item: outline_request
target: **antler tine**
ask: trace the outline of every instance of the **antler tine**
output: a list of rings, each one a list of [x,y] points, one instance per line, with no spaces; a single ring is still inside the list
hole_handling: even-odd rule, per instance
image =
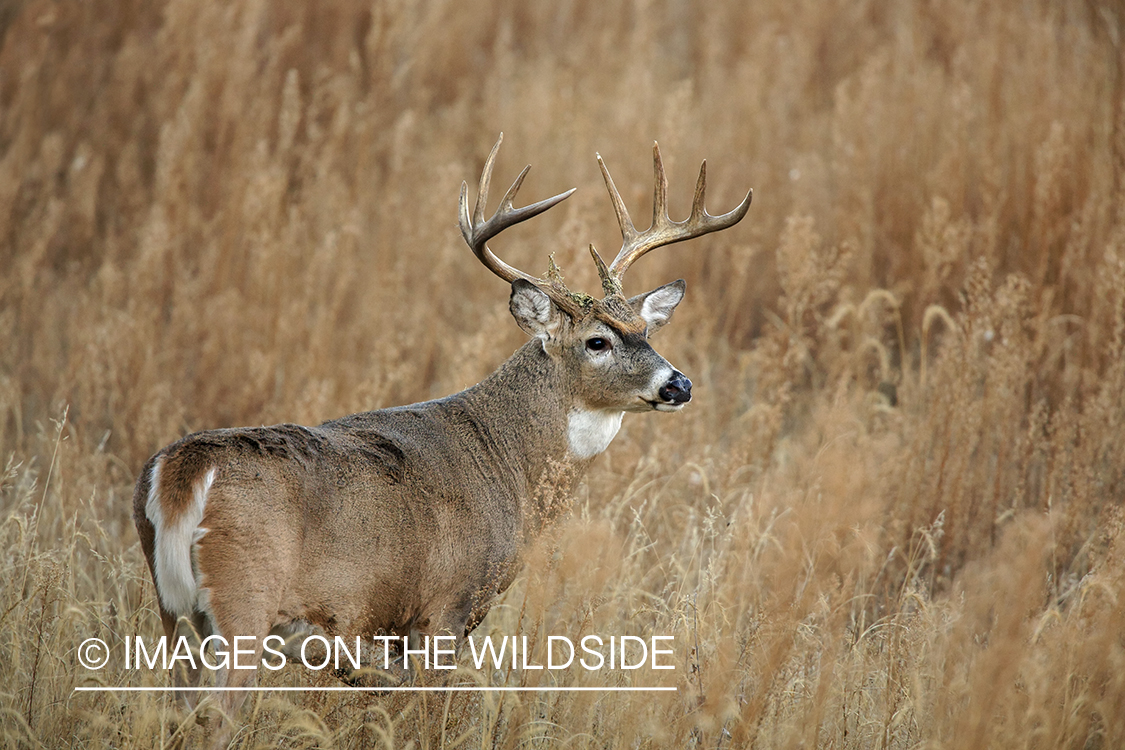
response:
[[[484,223],[484,212],[490,187],[492,173],[496,157],[503,139],[502,131],[485,162],[478,185],[478,193],[474,208],[472,225],[477,226]],[[522,174],[520,180],[522,182]]]
[[[670,220],[667,210],[667,193],[668,183],[658,145],[654,140],[654,149],[653,154],[654,170],[653,216],[650,228],[655,227]]]
[[[704,229],[695,236],[728,228],[739,222],[747,212],[752,200],[753,190],[749,189],[745,198],[734,210],[718,216],[712,216],[705,210],[706,170],[706,159],[701,165],[696,187],[691,214],[687,223],[692,224],[698,223]]]
[[[733,226],[745,216],[752,199],[752,189],[734,210],[719,216],[712,216],[705,210],[706,160],[701,166],[689,219],[678,222],[672,220],[667,211],[667,181],[658,144],[653,143],[654,172],[653,220],[650,228],[641,233],[636,230],[600,156],[598,158],[621,227],[623,239],[622,248],[603,278],[603,286],[620,292],[622,277],[630,266],[643,255],[655,248],[690,239]]]
[[[499,277],[510,283],[519,277],[541,288],[561,307],[571,312],[577,312],[578,308],[570,298],[551,283],[522,271],[500,260],[487,246],[487,241],[509,227],[529,219],[549,209],[567,198],[574,192],[573,188],[563,193],[518,209],[514,208],[513,202],[531,166],[525,167],[508,190],[492,217],[485,221],[484,215],[494,162],[503,138],[502,132],[484,164],[478,188],[478,194],[471,221],[468,208],[467,183],[462,183],[459,205],[459,226],[466,242],[483,265]]]
[[[629,215],[626,207],[600,154],[596,152],[596,158],[600,168],[616,214],[623,238],[629,239],[637,236],[638,233]]]
[[[698,177],[689,220],[706,214],[705,206],[706,174],[706,158],[701,163],[700,171]]]

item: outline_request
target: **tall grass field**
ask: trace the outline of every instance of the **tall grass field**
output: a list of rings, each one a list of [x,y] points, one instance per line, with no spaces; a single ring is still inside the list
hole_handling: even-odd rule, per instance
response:
[[[456,227],[460,182],[474,182],[499,131],[505,134],[492,200],[530,162],[519,205],[577,187],[569,201],[493,241],[498,256],[537,275],[553,253],[571,289],[600,290],[588,244],[613,257],[621,237],[594,155],[600,153],[642,228],[652,202],[652,141],[663,151],[673,219],[687,216],[699,162],[708,159],[708,209],[724,213],[754,187],[751,211],[736,228],[651,253],[630,271],[629,295],[684,277],[688,296],[652,344],[696,384],[684,413],[631,415],[572,498],[570,512],[540,543],[474,635],[519,636],[540,649],[550,635],[672,636],[671,671],[476,669],[463,649],[457,671],[417,684],[525,687],[675,687],[665,691],[356,692],[272,691],[251,693],[237,719],[233,748],[615,748],[1098,749],[1125,748],[1125,9],[1103,0],[559,0],[555,2],[168,0],[11,0],[0,4],[0,747],[151,748],[204,745],[211,731],[167,692],[74,691],[76,687],[170,687],[167,671],[125,668],[124,640],[162,635],[153,585],[131,520],[133,484],[147,457],[196,429],[325,420],[450,394],[483,379],[527,339],[507,312],[508,287],[474,259]],[[258,676],[263,687],[341,686],[329,673],[296,666]],[[110,644],[105,668],[83,668],[78,647],[90,637]]]

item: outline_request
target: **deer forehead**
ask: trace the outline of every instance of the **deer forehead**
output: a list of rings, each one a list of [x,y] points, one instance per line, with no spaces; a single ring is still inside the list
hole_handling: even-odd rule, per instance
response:
[[[630,308],[626,312],[606,310],[600,303],[580,319],[574,320],[569,327],[569,336],[575,340],[581,340],[593,336],[611,334],[625,343],[638,343],[647,346],[646,326],[645,321]]]
[[[610,295],[598,303],[592,312],[591,319],[609,326],[623,336],[634,335],[644,336],[647,327],[644,320],[623,297],[616,295]]]

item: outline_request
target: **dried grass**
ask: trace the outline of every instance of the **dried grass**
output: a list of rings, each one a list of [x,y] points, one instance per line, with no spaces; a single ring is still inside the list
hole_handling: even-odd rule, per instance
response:
[[[120,668],[87,674],[74,657],[83,638],[157,634],[153,592],[129,518],[132,479],[151,451],[194,428],[305,421],[444,395],[482,378],[522,340],[503,308],[506,289],[468,256],[454,225],[459,182],[476,174],[498,130],[508,133],[497,179],[531,161],[528,197],[580,187],[556,212],[512,231],[499,250],[514,265],[541,272],[553,251],[574,287],[597,288],[584,246],[612,247],[616,229],[592,156],[601,151],[631,207],[649,199],[648,141],[659,139],[674,186],[710,157],[711,210],[725,210],[752,184],[755,206],[739,228],[649,257],[632,272],[635,291],[684,275],[690,296],[658,347],[697,382],[698,399],[682,418],[632,418],[591,474],[568,521],[481,626],[480,634],[624,633],[676,635],[675,694],[393,696],[284,694],[249,700],[237,747],[549,747],[1105,748],[1125,745],[1125,524],[1125,145],[1121,8],[1103,2],[781,2],[489,4],[324,2],[311,4],[27,0],[0,11],[0,580],[0,745],[143,748],[202,733],[161,695],[72,694],[77,684],[137,682]],[[486,677],[508,685],[539,677],[517,672]],[[292,670],[270,680],[308,685],[309,676]],[[576,684],[604,685],[614,677],[572,674]]]

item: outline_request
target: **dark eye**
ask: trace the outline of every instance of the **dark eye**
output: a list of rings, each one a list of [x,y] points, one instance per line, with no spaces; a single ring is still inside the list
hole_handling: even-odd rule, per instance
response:
[[[599,352],[608,350],[612,348],[611,344],[607,339],[599,337],[595,337],[587,340],[586,347],[591,351]]]

